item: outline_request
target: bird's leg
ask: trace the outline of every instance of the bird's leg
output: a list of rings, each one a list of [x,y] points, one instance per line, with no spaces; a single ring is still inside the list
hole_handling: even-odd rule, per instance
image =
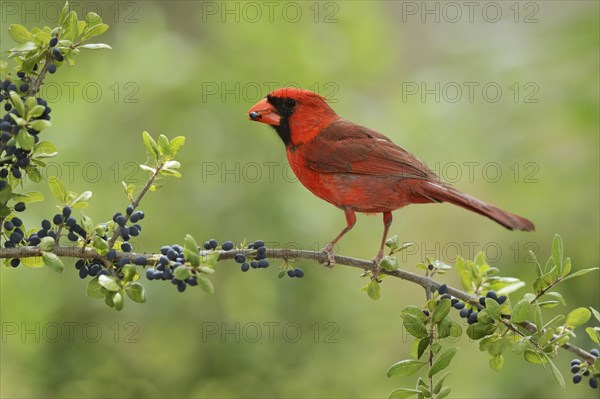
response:
[[[385,244],[390,227],[392,223],[393,218],[392,213],[389,211],[383,213],[384,230],[381,245],[379,250],[376,256],[372,260],[375,264],[376,267],[374,273],[373,272],[375,278],[378,279],[377,277],[381,269],[378,265],[383,257]]]
[[[335,261],[334,256],[333,249],[336,243],[349,231],[350,231],[356,222],[356,216],[354,210],[348,208],[344,208],[345,216],[346,216],[347,226],[340,232],[336,238],[325,246],[325,247],[321,250],[327,254],[328,260],[327,266],[331,268],[335,265]]]

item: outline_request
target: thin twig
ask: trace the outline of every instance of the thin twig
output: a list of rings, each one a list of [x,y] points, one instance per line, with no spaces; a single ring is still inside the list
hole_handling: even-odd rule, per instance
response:
[[[293,259],[305,259],[324,265],[328,263],[328,256],[323,252],[307,250],[285,249],[267,249],[266,254],[267,258],[288,260]],[[380,270],[381,273],[417,284],[423,287],[432,287],[437,289],[441,284],[428,277],[404,270],[400,269],[392,271]],[[92,248],[56,246],[50,251],[61,257],[70,257],[74,259],[88,258],[93,259],[105,259]],[[0,258],[16,258],[41,256],[42,250],[38,247],[19,247],[17,248],[0,248]],[[352,267],[368,271],[374,271],[376,267],[372,261],[339,255],[335,255],[335,265]],[[479,309],[483,309],[477,298],[464,291],[448,286],[447,293]],[[140,257],[146,257],[148,266],[158,263],[159,255],[153,254],[117,252],[116,260],[126,258],[132,261]],[[567,342],[562,348],[593,364],[596,358],[588,352]],[[240,249],[228,251],[215,251],[219,254],[218,261],[232,260],[238,254],[248,255],[256,251],[252,249]],[[532,333],[537,333],[537,326],[527,320],[518,325]],[[213,251],[201,251],[201,257],[209,256]],[[551,339],[558,338],[555,334]]]

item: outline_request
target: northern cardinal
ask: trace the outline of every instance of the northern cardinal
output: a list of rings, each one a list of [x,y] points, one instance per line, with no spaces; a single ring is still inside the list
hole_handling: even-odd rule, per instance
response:
[[[444,183],[424,163],[380,133],[341,118],[326,102],[325,98],[310,91],[293,88],[283,88],[274,91],[247,111],[249,119],[271,125],[285,144],[288,161],[299,181],[315,195],[343,210],[348,225],[322,250],[327,254],[330,266],[334,264],[333,247],[356,223],[355,212],[370,213],[383,213],[384,231],[380,249],[373,260],[377,266],[382,257],[385,243],[392,220],[392,211],[410,204],[449,202],[492,219],[507,228],[528,231],[534,230],[534,224],[527,219],[498,208],[459,191]]]

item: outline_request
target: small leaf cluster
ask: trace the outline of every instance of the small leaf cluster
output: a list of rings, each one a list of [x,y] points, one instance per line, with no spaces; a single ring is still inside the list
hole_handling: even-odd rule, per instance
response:
[[[440,399],[450,395],[451,387],[443,384],[450,372],[445,373],[435,381],[433,377],[450,366],[451,361],[457,352],[459,348],[450,348],[442,350],[441,340],[460,337],[462,333],[462,327],[451,319],[450,312],[454,302],[448,297],[446,285],[442,285],[433,292],[432,298],[428,300],[424,309],[414,306],[405,307],[401,312],[404,328],[414,339],[411,352],[411,358],[397,362],[388,369],[387,373],[388,377],[413,375],[428,364],[427,381],[419,376],[415,389],[399,388],[390,393],[389,398],[407,398],[415,395],[419,398],[435,398]],[[425,361],[421,360],[426,352],[429,356]]]

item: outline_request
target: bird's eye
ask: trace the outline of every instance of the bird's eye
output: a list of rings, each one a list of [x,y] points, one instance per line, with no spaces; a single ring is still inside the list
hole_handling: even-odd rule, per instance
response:
[[[296,102],[294,99],[290,98],[286,98],[283,103],[284,107],[288,109],[292,109],[295,107],[296,103]]]

